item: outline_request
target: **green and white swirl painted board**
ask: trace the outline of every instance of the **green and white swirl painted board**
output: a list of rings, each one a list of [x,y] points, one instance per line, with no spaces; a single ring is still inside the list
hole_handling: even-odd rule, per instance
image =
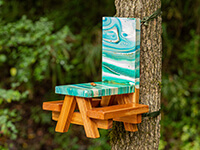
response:
[[[56,86],[56,93],[61,94],[74,96],[85,97],[94,97],[105,96],[121,94],[132,93],[135,91],[135,86],[128,84],[118,84],[114,83],[100,82],[94,82],[95,86],[92,86],[91,83],[86,83],[78,84],[68,85]]]
[[[115,83],[115,82],[120,83],[132,84],[136,86],[136,88],[139,88],[139,86],[140,68],[139,70],[140,62],[140,20],[135,18],[125,18],[107,17],[103,17],[102,48],[102,81],[112,82]]]
[[[96,86],[94,86],[89,83],[56,86],[55,91],[58,94],[70,95],[74,96],[85,97],[95,97],[112,95],[121,94],[132,93],[135,91],[135,87],[139,89],[140,67],[139,69],[140,63],[140,20],[135,18],[127,18],[107,17],[103,17],[102,36],[102,82],[95,82]]]

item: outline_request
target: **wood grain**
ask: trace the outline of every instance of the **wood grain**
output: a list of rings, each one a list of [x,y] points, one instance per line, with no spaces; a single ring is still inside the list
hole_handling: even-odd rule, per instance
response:
[[[58,120],[60,113],[61,112],[56,111],[52,111],[52,120],[58,121]]]
[[[136,105],[136,95],[135,97],[136,93],[130,93],[128,94],[121,95],[121,98],[117,99],[118,104],[122,104],[135,103]],[[127,122],[123,121],[124,125],[126,131],[131,131],[133,132],[138,131],[137,126],[137,125]],[[134,116],[136,117],[138,116],[136,115]],[[134,121],[138,121],[136,120],[138,119],[134,120]],[[132,118],[131,120],[133,121]],[[131,115],[133,116],[135,115]]]
[[[140,121],[142,117],[140,116],[142,115],[134,115],[136,116],[132,115],[134,116],[132,117],[136,119],[132,119],[128,117],[126,120],[126,118],[120,119],[118,120],[124,120],[123,123],[124,121],[124,126],[126,131],[130,131],[133,132],[138,131],[137,127],[138,126],[133,123],[136,122],[141,123],[141,121]],[[139,104],[139,89],[137,88],[135,88],[135,92],[130,94],[126,94],[128,95],[123,97],[126,99],[128,98],[129,101],[134,103]],[[126,101],[123,102],[128,103],[127,99]]]
[[[112,127],[113,121],[112,119],[106,120],[102,120],[92,119],[92,121],[94,121],[97,125],[98,128],[105,129],[111,129]],[[74,112],[72,116],[71,122],[72,124],[83,125],[83,120],[81,114],[78,112]],[[52,119],[56,121],[58,121],[58,118],[60,113],[58,112],[52,112]]]
[[[102,96],[102,99],[100,104],[102,105],[100,106],[108,106],[110,102],[111,98],[111,96]]]
[[[57,100],[59,101],[55,101],[43,102],[43,110],[54,111],[60,112],[63,104],[63,100]],[[99,106],[99,105],[101,101],[101,99],[92,99],[91,103],[92,105],[92,107],[96,107]]]
[[[137,125],[135,124],[128,123],[124,122],[124,126],[126,131],[134,132],[138,131]]]
[[[81,114],[83,121],[84,127],[86,134],[87,137],[92,138],[96,138],[100,137],[98,129],[96,123],[93,121],[86,115],[88,110],[92,109],[92,106],[90,102],[90,99],[86,98],[78,97],[76,97],[76,100]]]
[[[55,101],[43,102],[43,110],[56,111],[61,111],[61,109],[63,104],[63,100],[57,100],[59,101]]]
[[[111,106],[96,108],[91,109],[87,111],[87,116],[91,118],[100,119],[111,119],[111,118],[127,116],[136,114],[140,114],[145,113],[149,111],[149,109],[147,105],[137,104],[132,103],[128,103],[128,104],[115,105]]]
[[[135,92],[133,98],[133,103],[139,103],[139,89],[135,88]]]
[[[81,125],[83,125],[83,120],[81,114],[78,112],[74,112],[72,118],[71,123]]]
[[[65,97],[61,111],[60,115],[59,116],[55,131],[58,132],[67,132],[69,128],[70,122],[71,124],[72,115],[75,109],[76,103],[76,102],[73,96],[65,96]]]
[[[113,125],[113,120],[112,119],[104,120],[92,119],[97,125],[98,128],[105,129],[111,129]]]
[[[113,118],[114,121],[118,121],[127,123],[136,124],[141,123],[142,119],[142,116],[140,115],[130,115],[132,116],[119,117]]]

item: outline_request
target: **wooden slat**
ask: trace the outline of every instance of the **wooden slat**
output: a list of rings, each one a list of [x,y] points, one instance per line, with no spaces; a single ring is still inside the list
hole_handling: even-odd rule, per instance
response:
[[[128,123],[124,122],[124,126],[126,131],[134,132],[138,131],[137,125],[135,124]]]
[[[63,104],[63,100],[57,100],[59,101],[55,101],[43,102],[43,110],[54,111],[60,112]],[[91,101],[92,107],[96,107],[99,106],[101,99],[92,99],[92,103]]]
[[[113,121],[112,119],[106,120],[102,120],[92,119],[97,125],[98,128],[105,129],[111,129],[112,127]],[[72,124],[83,125],[83,122],[81,114],[78,112],[74,112],[72,118],[71,122]],[[60,113],[58,112],[52,112],[52,119],[56,121],[57,121]]]
[[[133,124],[127,124],[125,121],[124,123],[125,129],[126,131],[130,131],[133,132],[138,131],[137,125]],[[134,103],[139,104],[139,89],[135,88],[135,91],[133,95],[133,100],[132,98],[133,102]],[[137,122],[138,120],[140,124],[141,123],[142,117],[141,115],[137,115]]]
[[[90,104],[90,99],[80,97],[76,97],[76,100],[81,114],[83,121],[84,127],[86,134],[86,136],[92,138],[96,138],[100,137],[96,123],[89,118],[86,114],[88,110],[92,109],[91,102]]]
[[[149,110],[148,106],[146,105],[130,103],[128,104],[124,104],[111,106],[96,108],[91,109],[87,111],[87,116],[91,118],[100,119],[109,119],[113,118],[126,116],[140,114],[148,112]]]
[[[126,122],[127,123],[136,124],[141,123],[142,119],[141,115],[133,115],[129,116],[121,117],[113,118],[114,121]]]
[[[135,88],[135,92],[133,93],[125,94],[124,98],[129,100],[125,102],[128,103],[128,102],[131,103],[137,103],[138,105],[139,101],[139,97],[138,92],[139,94],[138,90],[140,90]]]
[[[53,111],[52,114],[52,120],[58,121],[58,120],[60,113],[61,112]]]
[[[122,104],[135,103],[135,93],[128,93],[130,94],[126,94],[122,95],[120,99],[117,99],[118,104]],[[133,132],[138,131],[137,126],[137,125],[125,121],[123,121],[124,125],[126,131],[130,131]],[[137,115],[135,115],[136,119],[136,120],[133,121],[137,121]],[[134,116],[133,114],[132,116]]]
[[[112,99],[110,98],[115,96],[102,96],[101,105],[102,106],[107,106],[111,103]]]
[[[111,98],[111,96],[102,96],[101,105],[102,106],[108,106]]]
[[[92,107],[96,107],[99,106],[99,105],[101,101],[101,99],[97,99],[93,98],[91,102]]]
[[[111,129],[113,125],[113,120],[111,119],[106,120],[102,120],[92,119],[97,125],[98,128],[105,129]]]
[[[76,102],[73,96],[65,96],[64,102],[62,107],[61,112],[59,116],[55,131],[58,132],[67,132],[69,128],[69,126],[71,122],[72,116],[75,109],[76,103]]]
[[[71,123],[81,125],[83,125],[83,120],[81,114],[78,112],[74,112],[72,118]]]
[[[63,100],[57,100],[59,101],[55,101],[43,102],[43,110],[56,111],[61,111],[61,109],[63,104]]]
[[[132,100],[133,103],[139,103],[139,89],[135,88],[135,90]]]

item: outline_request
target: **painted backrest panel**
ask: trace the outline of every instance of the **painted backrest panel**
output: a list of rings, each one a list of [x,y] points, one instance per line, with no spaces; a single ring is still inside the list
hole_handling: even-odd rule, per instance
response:
[[[134,84],[136,88],[139,88],[140,68],[139,69],[140,63],[140,20],[135,18],[127,18],[107,17],[103,17],[102,34],[102,81],[109,82],[113,82],[127,84]]]

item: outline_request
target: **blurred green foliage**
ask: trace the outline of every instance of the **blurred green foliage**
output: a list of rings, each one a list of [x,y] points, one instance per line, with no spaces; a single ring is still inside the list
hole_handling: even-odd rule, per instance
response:
[[[69,148],[74,150],[84,146],[87,149],[109,149],[110,146],[108,142],[107,131],[101,131],[103,138],[98,140],[90,140],[85,137],[82,127],[78,126],[70,127],[69,133],[65,134],[54,133],[55,122],[51,121],[51,112],[46,112],[41,109],[42,103],[46,99],[53,100],[64,98],[54,94],[54,87],[58,84],[65,84],[91,81],[100,79],[101,75],[101,71],[100,67],[101,63],[101,16],[105,14],[113,13],[114,9],[114,5],[110,8],[111,4],[106,7],[103,6],[114,2],[98,1],[91,1],[88,4],[80,0],[72,1],[71,2],[50,0],[44,2],[39,0],[34,1],[30,0],[26,1],[12,0],[5,1],[0,0],[0,67],[1,72],[0,77],[1,81],[0,86],[0,149],[57,149],[57,150]],[[98,12],[96,7],[101,7]],[[92,5],[95,7],[90,7]]]
[[[86,139],[83,127],[74,125],[70,127],[70,132],[66,134],[54,133],[55,122],[51,121],[51,113],[41,110],[42,102],[48,100],[62,99],[63,97],[54,94],[54,86],[60,84],[76,83],[101,80],[101,20],[102,16],[113,16],[115,12],[114,1],[100,0],[87,0],[89,1],[77,0],[70,1],[62,0],[58,1],[54,0],[48,0],[44,1],[38,0],[28,0],[24,1],[16,0],[0,0],[0,109],[0,149],[62,149],[90,149],[101,150],[110,149],[108,131],[104,130],[100,130],[101,138],[93,140]],[[200,2],[197,0],[188,0],[184,1],[178,0],[162,0],[163,16],[163,64],[162,95],[162,112],[160,149],[165,150],[172,149],[177,150],[181,149],[194,150],[200,150],[200,128],[198,128],[200,117],[199,109],[200,109],[200,48],[199,44],[200,38]]]
[[[163,11],[163,77],[162,82],[163,86],[162,91],[162,122],[161,120],[162,133],[160,149],[167,149],[200,150],[200,130],[199,126],[200,112],[198,111],[200,108],[200,46],[200,20],[199,16],[200,12],[200,1],[196,0],[192,1],[189,0],[185,1],[178,0],[172,1],[168,0],[162,1]]]

